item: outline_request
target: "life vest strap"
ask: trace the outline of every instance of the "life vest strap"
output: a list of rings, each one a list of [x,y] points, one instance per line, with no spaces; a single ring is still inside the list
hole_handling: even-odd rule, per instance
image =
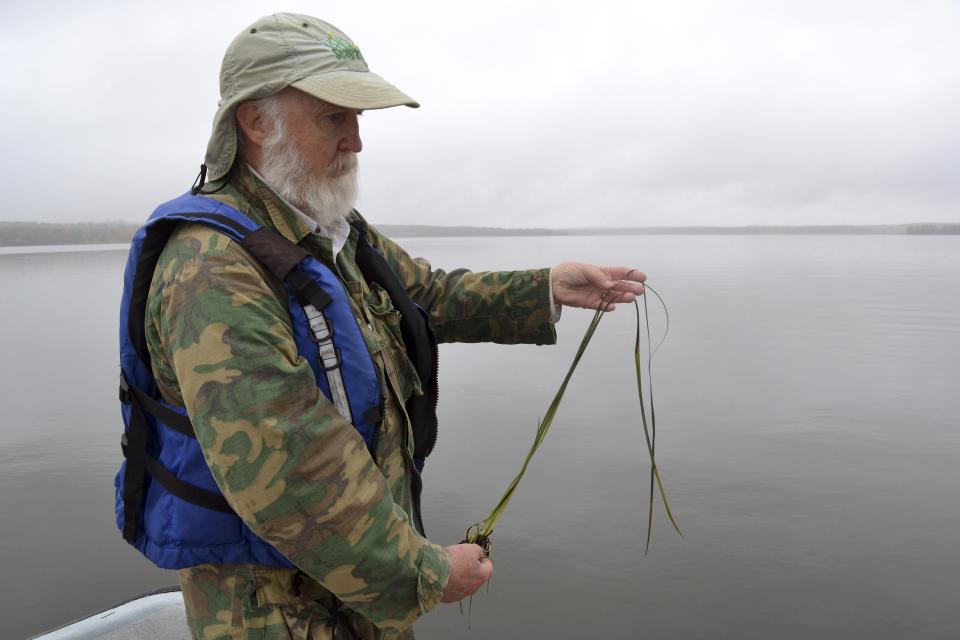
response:
[[[322,310],[328,306],[332,301],[331,296],[324,291],[309,275],[302,271],[296,269],[289,272],[284,281],[292,288],[294,293],[304,306],[308,304],[312,305],[318,310]]]
[[[285,280],[287,277],[302,260],[310,256],[306,250],[277,233],[265,227],[261,227],[256,230],[248,233],[240,240],[240,244],[276,277],[280,280]]]
[[[135,399],[147,413],[152,415],[165,425],[182,434],[195,439],[196,435],[191,422],[188,416],[177,412],[161,403],[139,388],[128,384],[121,374],[121,401],[125,394],[128,399],[124,404],[128,404]]]
[[[122,535],[127,542],[133,544],[138,536],[139,511],[143,502],[146,470],[146,449],[148,434],[147,420],[138,401],[130,401],[131,412],[128,426],[121,439],[121,448],[126,459],[126,465],[123,480],[124,517]]]
[[[302,306],[318,349],[319,363],[326,377],[332,400],[339,413],[349,422],[353,423],[353,417],[346,389],[341,370],[341,358],[340,353],[333,341],[334,335],[332,324],[328,322],[324,312],[309,303]]]
[[[432,451],[437,441],[438,365],[438,351],[436,339],[430,327],[428,315],[409,297],[403,284],[384,256],[369,242],[365,225],[359,221],[353,221],[352,225],[359,235],[356,251],[356,261],[365,279],[378,284],[386,291],[400,316],[400,329],[407,355],[413,365],[420,379],[423,396],[412,395],[406,402],[406,410],[411,419],[414,437],[414,460],[418,470],[422,470],[424,460]]]
[[[192,504],[212,510],[230,514],[235,513],[222,494],[206,490],[179,479],[153,456],[146,455],[146,469],[155,481],[159,482],[166,490],[176,497]]]
[[[126,461],[123,485],[124,517],[123,538],[132,544],[138,537],[139,509],[143,501],[146,476],[148,474],[174,496],[192,504],[209,509],[226,513],[235,513],[222,494],[206,490],[181,480],[147,452],[149,425],[145,414],[150,414],[158,421],[184,435],[195,439],[196,435],[188,416],[179,413],[161,403],[139,388],[129,384],[121,373],[120,395],[122,403],[129,405],[131,410],[128,427],[121,439],[121,448]]]

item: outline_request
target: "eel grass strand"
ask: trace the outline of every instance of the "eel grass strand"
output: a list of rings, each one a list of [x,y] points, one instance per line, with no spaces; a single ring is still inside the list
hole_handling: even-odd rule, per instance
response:
[[[498,503],[486,518],[468,528],[463,542],[478,544],[489,557],[492,546],[490,538],[513,496],[531,461],[550,429],[571,378],[588,346],[605,312],[604,308],[610,293],[616,290],[622,280],[605,293],[582,339],[573,361],[543,418],[539,421],[534,441],[519,472],[510,484]],[[645,440],[651,463],[650,492],[646,549],[649,549],[653,515],[654,485],[658,488],[668,516],[674,528],[682,536],[681,532],[670,509],[655,459],[655,415],[653,406],[652,379],[649,386],[650,408],[649,426],[642,385],[642,372],[643,366],[640,349],[640,325],[639,304],[635,299],[634,303],[637,315],[637,325],[634,349],[634,358]],[[647,369],[649,374],[654,350],[650,349],[650,331],[646,296],[643,296],[648,348]],[[663,305],[663,300],[657,292],[645,284],[645,289],[654,293]],[[657,349],[663,342],[662,338]]]
[[[648,392],[650,408],[650,419],[648,423],[643,391],[642,376],[640,317],[639,304],[634,300],[637,321],[635,338],[634,357],[638,394],[641,412],[641,419],[651,464],[648,509],[648,522],[644,555],[648,553],[652,536],[654,493],[654,484],[658,488],[667,515],[674,529],[682,538],[683,535],[673,515],[660,477],[659,468],[655,459],[656,420],[653,391],[652,368],[652,359],[663,343],[669,330],[669,312],[659,293],[648,285],[644,288],[655,295],[663,307],[666,318],[666,329],[656,348],[652,348],[647,295],[643,296],[644,315],[647,343],[647,354]]]

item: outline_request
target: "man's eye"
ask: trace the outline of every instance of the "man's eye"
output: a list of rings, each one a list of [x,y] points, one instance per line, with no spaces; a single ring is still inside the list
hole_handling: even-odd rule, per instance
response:
[[[344,114],[340,112],[329,114],[325,117],[327,121],[333,124],[338,124],[343,121]]]

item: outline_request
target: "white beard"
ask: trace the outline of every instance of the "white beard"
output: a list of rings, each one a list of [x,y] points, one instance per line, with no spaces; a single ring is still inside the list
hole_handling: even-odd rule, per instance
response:
[[[322,169],[318,175],[310,169],[293,143],[289,139],[282,121],[277,120],[273,132],[264,142],[261,149],[261,164],[259,172],[270,186],[281,196],[316,221],[319,225],[326,227],[346,217],[356,204],[358,193],[358,165],[356,153],[346,151],[339,152],[331,163]]]

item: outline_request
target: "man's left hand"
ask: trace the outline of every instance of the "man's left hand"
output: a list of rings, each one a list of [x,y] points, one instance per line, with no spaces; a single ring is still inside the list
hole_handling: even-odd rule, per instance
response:
[[[613,311],[616,304],[633,302],[638,295],[642,295],[644,290],[642,283],[646,280],[646,275],[639,271],[624,267],[604,267],[578,262],[564,262],[552,268],[551,273],[554,303],[564,305],[592,309],[597,309],[601,304],[604,311]]]

